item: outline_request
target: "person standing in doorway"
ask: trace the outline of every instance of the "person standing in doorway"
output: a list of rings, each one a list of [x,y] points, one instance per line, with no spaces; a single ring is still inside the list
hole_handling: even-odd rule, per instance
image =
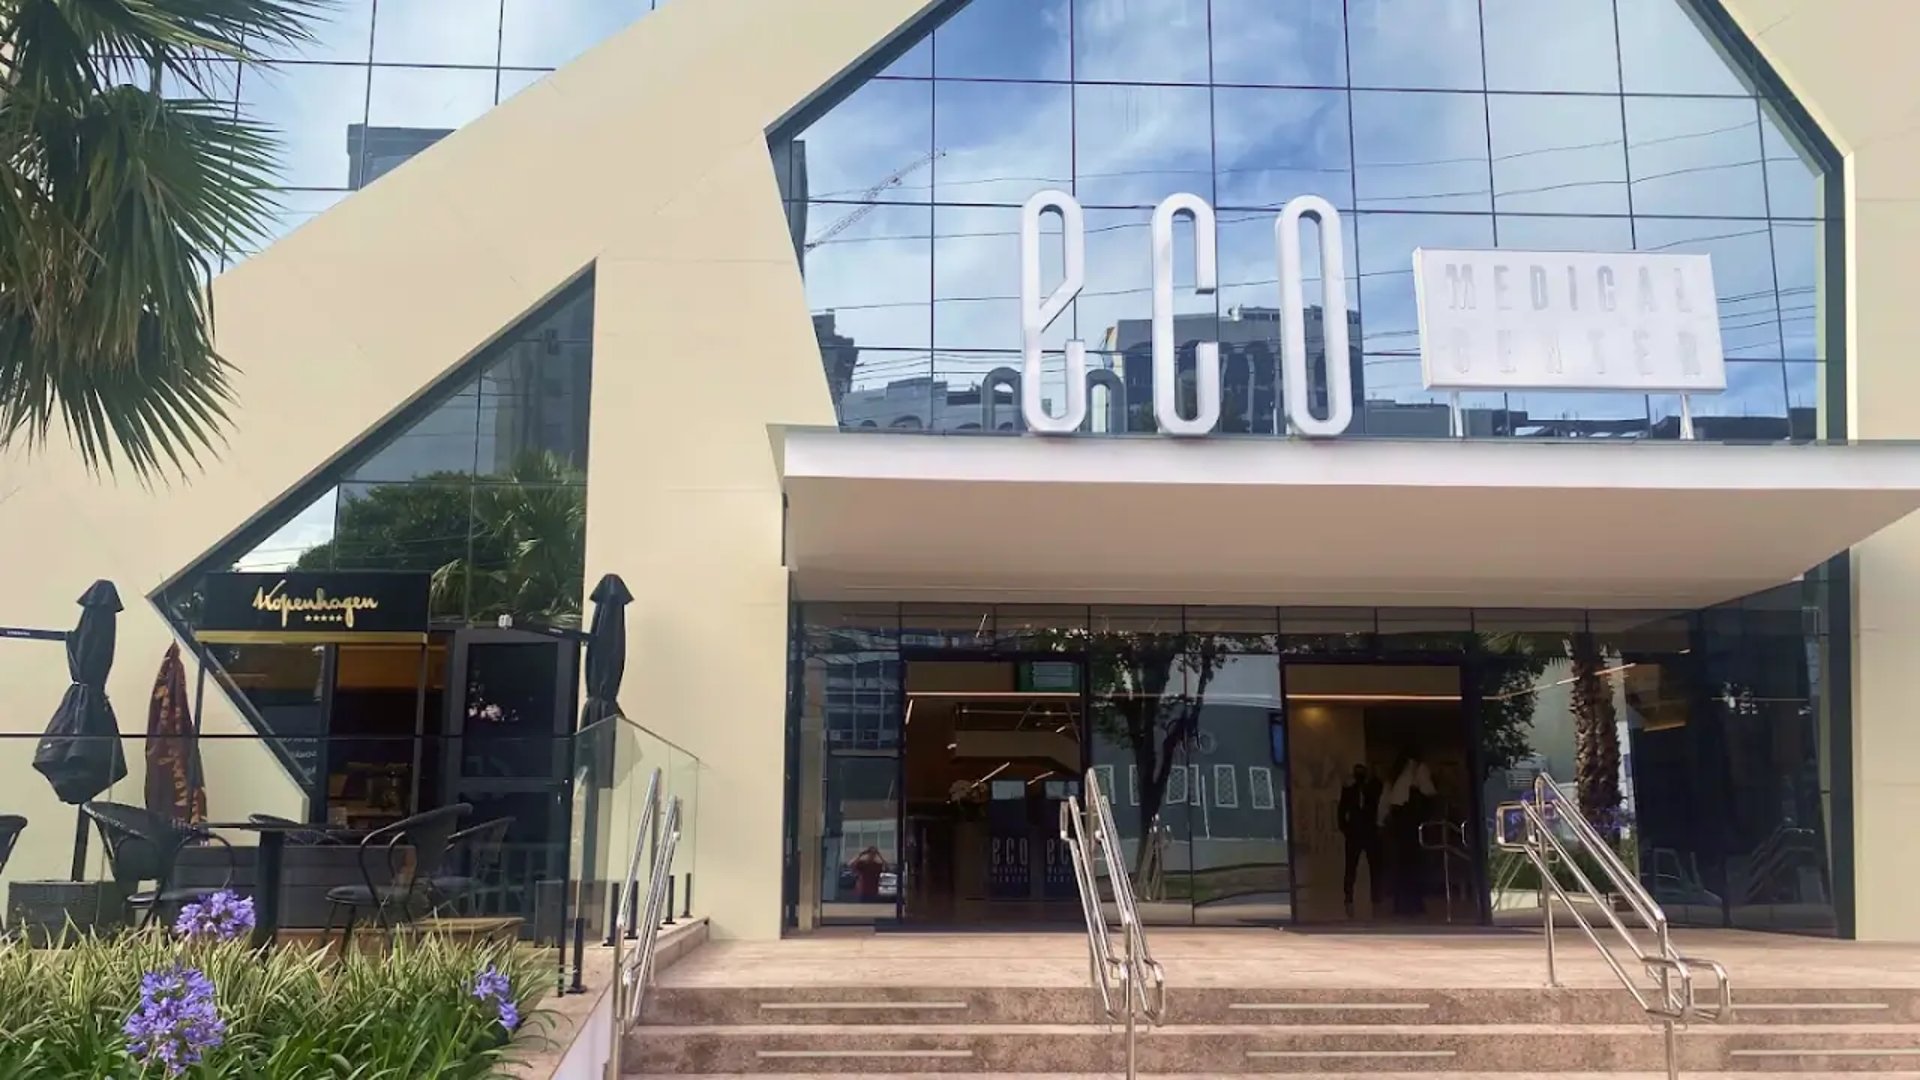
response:
[[[1437,793],[1430,770],[1417,747],[1411,747],[1402,753],[1382,798],[1377,819],[1385,831],[1387,844],[1391,847],[1395,915],[1417,917],[1424,914],[1426,897],[1424,854],[1420,844],[1420,825],[1428,816]]]
[[[1371,897],[1377,904],[1383,893],[1382,886],[1384,876],[1378,815],[1383,786],[1365,764],[1355,764],[1350,782],[1343,786],[1337,808],[1337,822],[1344,839],[1345,856],[1343,880],[1343,892],[1346,915],[1351,919],[1355,913],[1355,887],[1359,862],[1363,856],[1367,861]]]
[[[869,846],[848,864],[855,877],[855,900],[862,903],[874,902],[879,899],[880,878],[889,865],[877,847]]]

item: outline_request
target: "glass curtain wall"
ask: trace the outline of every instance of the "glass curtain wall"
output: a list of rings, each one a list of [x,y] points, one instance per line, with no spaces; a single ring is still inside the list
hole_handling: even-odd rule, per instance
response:
[[[197,86],[173,83],[169,95],[212,102],[230,113],[271,126],[282,142],[279,206],[266,236],[230,238],[228,266],[263,248],[654,9],[682,0],[338,0],[320,7],[310,29],[314,40],[278,48],[260,63],[208,60],[209,75]]]
[[[1216,206],[1221,280],[1216,296],[1194,295],[1190,226],[1178,225],[1176,342],[1189,371],[1196,341],[1219,341],[1225,398],[1220,432],[1279,434],[1278,305],[1271,221],[1291,197],[1323,195],[1344,213],[1357,435],[1446,436],[1446,399],[1422,387],[1410,253],[1418,246],[1697,253],[1714,257],[1730,386],[1693,402],[1701,438],[1780,439],[1838,436],[1842,427],[1826,415],[1828,296],[1831,157],[1796,143],[1775,93],[1750,75],[1679,0],[955,0],[942,22],[881,71],[854,77],[772,142],[830,387],[846,428],[1009,432],[1018,428],[1020,206],[1039,190],[1070,190],[1086,208],[1087,285],[1047,337],[1047,397],[1058,397],[1066,340],[1085,341],[1092,369],[1111,373],[1093,399],[1096,432],[1152,431],[1150,213],[1170,193],[1195,192]],[[1466,394],[1469,435],[1678,438],[1679,399],[1668,394]],[[1043,245],[1045,281],[1061,279],[1057,223]],[[1309,349],[1320,349],[1320,321],[1309,310]],[[1305,302],[1319,304],[1322,283],[1308,276]]]
[[[796,691],[792,705],[792,924],[891,921],[895,907],[851,904],[839,870],[868,846],[898,864],[899,760],[903,744],[902,658],[935,649],[979,654],[1061,652],[1086,662],[1091,764],[1110,794],[1144,914],[1162,924],[1284,923],[1294,919],[1293,780],[1287,773],[1285,665],[1310,661],[1457,664],[1465,674],[1481,793],[1480,820],[1462,822],[1485,861],[1478,874],[1496,923],[1537,918],[1530,880],[1487,846],[1493,806],[1522,795],[1542,770],[1568,787],[1678,923],[1832,934],[1847,900],[1835,892],[1831,819],[1835,722],[1819,689],[1828,648],[1824,578],[1814,573],[1805,581],[1697,612],[796,604]]]

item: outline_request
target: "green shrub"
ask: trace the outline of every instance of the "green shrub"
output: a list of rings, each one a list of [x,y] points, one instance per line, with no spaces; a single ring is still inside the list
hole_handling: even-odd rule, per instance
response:
[[[0,942],[0,1080],[166,1077],[167,1068],[135,1059],[122,1028],[140,1003],[142,975],[183,965],[203,972],[213,982],[224,1041],[179,1075],[197,1080],[462,1080],[500,1075],[509,1038],[537,1040],[541,1018],[532,1010],[552,974],[538,954],[518,946],[428,938],[398,941],[392,953],[356,954],[343,960],[293,945],[258,953],[239,942],[187,941],[158,930],[109,938],[78,937],[61,948],[36,950],[20,942]],[[499,1005],[474,996],[475,977],[492,966],[507,976],[524,1023],[511,1035],[501,1024]]]

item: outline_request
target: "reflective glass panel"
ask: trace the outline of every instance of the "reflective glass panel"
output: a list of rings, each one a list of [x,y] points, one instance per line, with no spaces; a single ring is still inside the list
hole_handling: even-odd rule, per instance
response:
[[[275,44],[266,49],[267,56],[273,59],[299,59],[303,60],[366,63],[371,55],[372,16],[373,0],[337,0],[327,5],[311,9],[308,31],[312,40],[286,45]]]
[[[1358,217],[1360,302],[1365,348],[1369,354],[1396,353],[1419,354],[1418,320],[1411,252],[1418,247],[1462,249],[1488,248],[1493,244],[1491,216],[1363,213]]]
[[[1349,46],[1354,87],[1425,89],[1480,89],[1485,85],[1482,68],[1479,0],[1348,0]]]
[[[378,4],[373,39],[373,60],[378,63],[474,65],[492,67],[500,60],[501,0],[383,0]]]
[[[373,70],[369,102],[369,122],[370,126],[421,129],[443,133],[452,131],[484,113],[495,103],[496,73],[491,70],[467,70],[376,66]]]
[[[1072,14],[1070,0],[972,0],[938,29],[934,36],[937,53],[935,74],[943,78],[982,78],[1067,80],[1072,62],[1070,31]]]
[[[240,96],[241,115],[270,126],[281,134],[278,177],[288,187],[347,188],[351,174],[347,134],[348,126],[363,123],[367,114],[368,69],[361,66],[308,64],[264,65],[248,65],[241,75]]]
[[[933,83],[935,126],[939,134],[938,159],[933,163],[934,197],[939,202],[1020,205],[1036,192],[1052,187],[1065,189],[1071,185],[1073,174],[1073,87],[1060,84],[959,82]],[[1018,124],[1008,124],[1009,117],[1021,118]]]
[[[1217,199],[1222,208],[1277,208],[1296,195],[1317,194],[1342,209],[1353,206],[1353,179],[1346,93],[1338,91],[1220,87],[1213,91]]]
[[[1206,84],[1209,73],[1209,0],[1073,0],[1073,28],[1075,51],[1074,78],[1084,81],[1109,82],[1166,82]]]
[[[805,130],[797,139],[805,149],[789,196],[822,200],[901,202],[926,202],[929,193],[932,146],[932,86],[927,82],[876,80],[863,86]]]
[[[1765,216],[1767,212],[1765,182],[1758,111],[1753,99],[1659,98],[1626,98],[1628,149],[1634,211],[1640,214],[1680,215]]]
[[[1629,209],[1622,117],[1616,98],[1498,94],[1488,96],[1495,206],[1498,211],[1579,214],[1626,214]]]
[[[809,208],[809,228],[803,260],[809,303],[816,319],[830,315],[835,334],[862,348],[926,348],[930,345],[932,268],[931,211],[928,207],[819,204]]]
[[[1483,0],[1483,11],[1488,89],[1498,91],[1552,91],[1610,93],[1619,90],[1619,76],[1612,0]]]
[[[1075,195],[1087,206],[1154,206],[1172,193],[1192,193],[1213,201],[1210,133],[1210,91],[1204,87],[1082,85],[1075,89]]]
[[[1616,0],[1622,57],[1623,89],[1628,93],[1677,94],[1750,94],[1750,86],[1735,72],[1722,51],[1698,25],[1684,0]]]
[[[1021,347],[1020,282],[1020,210],[1011,207],[941,206],[934,208],[934,345],[941,349],[1017,349]],[[1041,268],[1043,289],[1060,282],[1064,272],[1059,217],[1049,214],[1042,219]],[[1075,305],[1071,305],[1042,337],[1048,349],[1061,349],[1075,331]]]
[[[1825,216],[1821,170],[1785,131],[1771,106],[1763,105],[1761,115],[1768,190],[1768,211],[1772,217],[1811,218]]]
[[[1636,221],[1636,234],[1639,250],[1707,254],[1712,260],[1722,327],[1723,348],[1728,357],[1779,358],[1782,354],[1770,229],[1764,221],[1713,219],[1684,220],[1643,218]]]
[[[508,66],[557,67],[617,32],[650,9],[650,0],[504,0],[500,41],[501,63]]]
[[[1357,205],[1362,209],[1394,209],[1414,211],[1484,211],[1490,210],[1486,99],[1482,94],[1404,93],[1369,91],[1352,94]]]
[[[1809,222],[1775,222],[1772,229],[1779,318],[1784,356],[1797,360],[1820,360],[1826,357],[1824,338],[1827,327],[1822,316],[1821,270],[1823,250],[1832,230],[1840,225]]]
[[[1345,0],[1302,0],[1278,6],[1269,0],[1212,0],[1213,46],[1213,77],[1216,84],[1341,87],[1346,85]]]

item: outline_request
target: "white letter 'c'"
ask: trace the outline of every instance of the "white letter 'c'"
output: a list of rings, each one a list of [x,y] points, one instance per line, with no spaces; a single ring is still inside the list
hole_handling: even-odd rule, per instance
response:
[[[1220,418],[1222,392],[1218,342],[1199,342],[1195,349],[1196,409],[1192,419],[1179,415],[1174,310],[1174,219],[1182,212],[1192,217],[1195,241],[1195,292],[1203,296],[1215,294],[1218,278],[1215,213],[1206,201],[1195,194],[1174,194],[1159,204],[1152,217],[1153,317],[1152,338],[1154,408],[1157,425],[1162,433],[1178,436],[1203,436],[1212,433]]]

